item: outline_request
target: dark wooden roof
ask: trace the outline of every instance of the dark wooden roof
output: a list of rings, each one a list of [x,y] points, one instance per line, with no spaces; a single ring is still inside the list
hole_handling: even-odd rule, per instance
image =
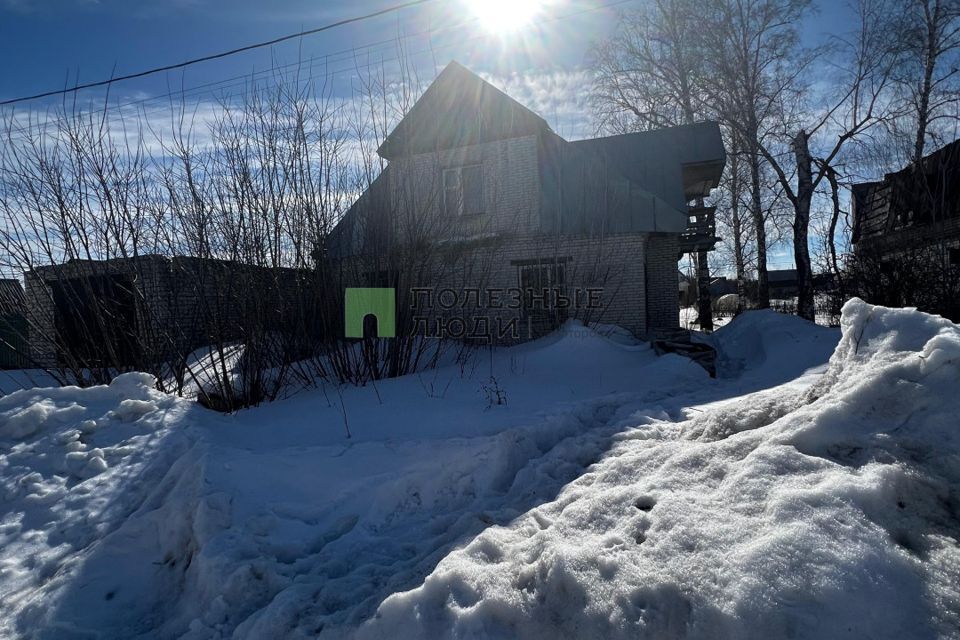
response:
[[[552,133],[541,140],[540,155],[541,195],[541,230],[570,234],[583,234],[635,232],[679,232],[685,229],[688,218],[686,204],[678,194],[669,202],[662,196],[667,190],[655,191],[631,177],[618,156],[603,153],[600,148],[568,142]]]
[[[945,146],[923,158],[918,167],[912,164],[897,172],[886,174],[882,180],[852,185],[853,243],[876,239],[912,229],[920,229],[933,225],[942,225],[947,221],[960,218],[960,139]]]
[[[339,221],[326,239],[322,252],[326,258],[339,259],[362,253],[373,253],[386,247],[385,243],[389,242],[389,226],[387,218],[393,211],[389,201],[389,177],[390,167],[387,166],[353,204]]]
[[[890,211],[889,204],[890,184],[880,181],[866,183],[854,184],[851,189],[852,193],[853,226],[852,235],[852,242],[856,243],[860,238],[881,235],[886,229]]]
[[[536,135],[550,128],[544,119],[453,60],[438,76],[378,149],[379,156],[388,159],[528,135]]]

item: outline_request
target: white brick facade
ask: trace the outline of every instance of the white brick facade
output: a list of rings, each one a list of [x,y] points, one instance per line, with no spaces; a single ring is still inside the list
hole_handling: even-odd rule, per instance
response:
[[[679,315],[677,258],[678,234],[625,233],[589,236],[566,236],[540,231],[542,185],[537,136],[528,136],[395,159],[390,164],[390,185],[393,231],[400,238],[427,238],[445,251],[440,267],[431,266],[429,282],[410,283],[410,287],[463,290],[472,288],[505,289],[519,287],[520,265],[538,260],[563,262],[565,286],[571,295],[587,288],[602,288],[602,310],[571,310],[570,315],[587,321],[621,325],[640,337],[658,330],[677,328]],[[473,216],[450,216],[443,210],[443,169],[476,164],[483,166],[484,214]],[[519,314],[516,310],[476,310],[506,319]]]

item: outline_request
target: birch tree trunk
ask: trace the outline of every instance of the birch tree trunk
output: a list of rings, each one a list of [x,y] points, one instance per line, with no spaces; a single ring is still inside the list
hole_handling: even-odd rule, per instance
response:
[[[917,92],[917,125],[915,136],[912,162],[918,163],[923,157],[928,126],[930,118],[930,101],[933,90],[934,76],[940,52],[940,31],[944,17],[941,0],[934,0],[932,4],[928,1],[921,4],[924,15],[923,25],[925,29],[922,51],[923,61],[923,74]]]
[[[767,266],[765,218],[762,207],[762,188],[760,173],[760,152],[756,149],[751,147],[749,159],[751,184],[751,214],[756,235],[757,263],[757,279],[758,283],[757,296],[757,307],[763,309],[770,306]]]
[[[828,232],[828,244],[833,272],[841,299],[845,297],[844,279],[840,269],[838,260],[835,236],[841,212],[840,201],[839,197],[840,191],[840,186],[837,177],[836,171],[828,165],[824,167],[831,190],[832,212]]]
[[[733,245],[738,297],[738,311],[742,311],[744,304],[744,287],[745,271],[744,248],[742,235],[743,231],[740,215],[740,197],[741,193],[740,170],[740,150],[736,136],[734,136],[730,158],[730,164],[731,182],[730,186],[731,202],[731,225],[733,236]]]
[[[802,129],[794,138],[793,145],[797,171],[797,191],[794,204],[795,213],[793,225],[793,240],[798,286],[798,297],[797,312],[799,316],[811,321],[815,320],[813,281],[809,254],[808,237],[811,204],[814,188],[812,165],[812,159],[809,149],[809,135]]]

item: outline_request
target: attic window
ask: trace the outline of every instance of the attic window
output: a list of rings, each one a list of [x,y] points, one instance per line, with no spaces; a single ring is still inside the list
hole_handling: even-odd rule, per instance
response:
[[[472,215],[477,215],[484,212],[483,199],[483,176],[482,165],[477,164],[443,170],[444,201],[446,213],[451,216]]]

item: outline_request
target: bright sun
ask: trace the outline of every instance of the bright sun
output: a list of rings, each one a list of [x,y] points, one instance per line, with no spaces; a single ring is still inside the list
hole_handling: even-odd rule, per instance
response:
[[[527,24],[538,15],[547,0],[468,0],[472,11],[485,29],[493,33],[505,33],[515,31]]]

